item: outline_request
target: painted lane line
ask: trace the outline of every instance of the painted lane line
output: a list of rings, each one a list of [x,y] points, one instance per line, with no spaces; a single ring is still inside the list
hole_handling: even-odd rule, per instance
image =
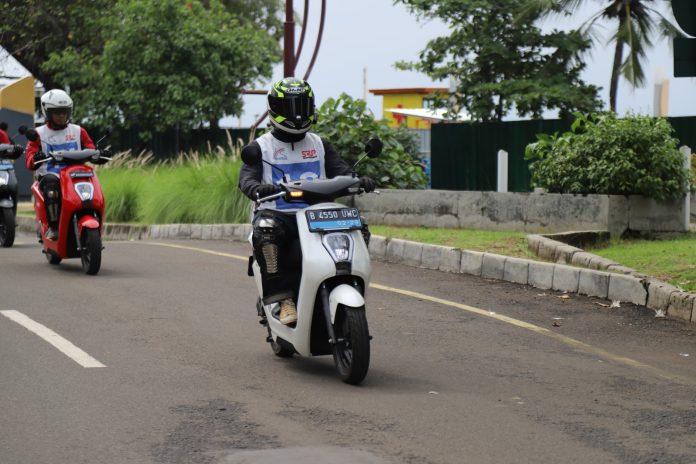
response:
[[[611,361],[649,372],[658,377],[682,384],[692,384],[694,381],[624,356],[620,356],[580,341],[527,322],[510,317],[494,313],[490,311],[420,293],[379,284],[371,283],[369,287],[379,290],[428,301],[448,306],[490,318],[549,337],[569,346]],[[140,242],[138,243],[190,250],[241,260],[248,261],[248,257],[212,251],[201,248],[154,242]]]
[[[46,341],[67,356],[85,368],[89,368],[106,367],[106,366],[55,332],[18,311],[14,310],[1,310],[0,314],[17,323]]]

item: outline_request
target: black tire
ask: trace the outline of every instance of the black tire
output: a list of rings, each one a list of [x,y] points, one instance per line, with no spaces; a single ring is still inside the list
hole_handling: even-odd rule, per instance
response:
[[[81,259],[83,271],[89,275],[96,275],[100,269],[101,261],[102,244],[99,230],[95,229],[84,229],[82,236],[81,251]]]
[[[289,358],[293,356],[295,352],[294,348],[293,348],[286,342],[282,339],[279,338],[275,340],[274,339],[270,342],[273,353],[277,356],[283,358]]]
[[[59,265],[62,260],[63,259],[50,250],[46,250],[45,255],[48,262],[52,265]]]
[[[364,307],[357,308],[340,305],[337,311],[334,327],[335,335],[338,341],[334,346],[333,353],[336,369],[344,382],[354,385],[360,384],[367,374],[370,360],[370,339]]]
[[[0,208],[0,247],[10,247],[13,245],[15,238],[15,218],[13,210],[10,208]]]

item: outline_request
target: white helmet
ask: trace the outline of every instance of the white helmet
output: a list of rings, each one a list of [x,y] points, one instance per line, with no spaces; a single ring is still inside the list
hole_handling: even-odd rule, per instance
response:
[[[68,109],[68,121],[70,118],[73,107],[73,102],[69,95],[64,91],[60,89],[52,89],[42,95],[40,99],[42,115],[43,115],[47,122],[50,121],[49,115],[52,109]]]

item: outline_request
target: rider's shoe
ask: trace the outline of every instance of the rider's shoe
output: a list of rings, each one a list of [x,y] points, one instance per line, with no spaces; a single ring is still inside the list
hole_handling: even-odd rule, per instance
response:
[[[281,301],[281,306],[279,318],[280,322],[285,325],[294,324],[297,320],[297,313],[296,306],[294,302],[291,298],[287,298]]]
[[[58,238],[58,232],[55,228],[51,227],[49,227],[46,233],[46,239],[54,241]]]

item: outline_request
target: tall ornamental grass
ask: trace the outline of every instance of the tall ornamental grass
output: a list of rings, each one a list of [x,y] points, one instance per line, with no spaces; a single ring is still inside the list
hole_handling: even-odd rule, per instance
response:
[[[154,163],[151,156],[130,157],[128,153],[119,155],[111,164],[100,168],[98,175],[105,193],[106,205],[105,219],[110,222],[135,222],[151,224],[182,223],[243,223],[249,221],[250,201],[237,188],[241,163],[237,150],[231,154],[219,151],[202,155],[191,153],[179,156],[178,159]]]

